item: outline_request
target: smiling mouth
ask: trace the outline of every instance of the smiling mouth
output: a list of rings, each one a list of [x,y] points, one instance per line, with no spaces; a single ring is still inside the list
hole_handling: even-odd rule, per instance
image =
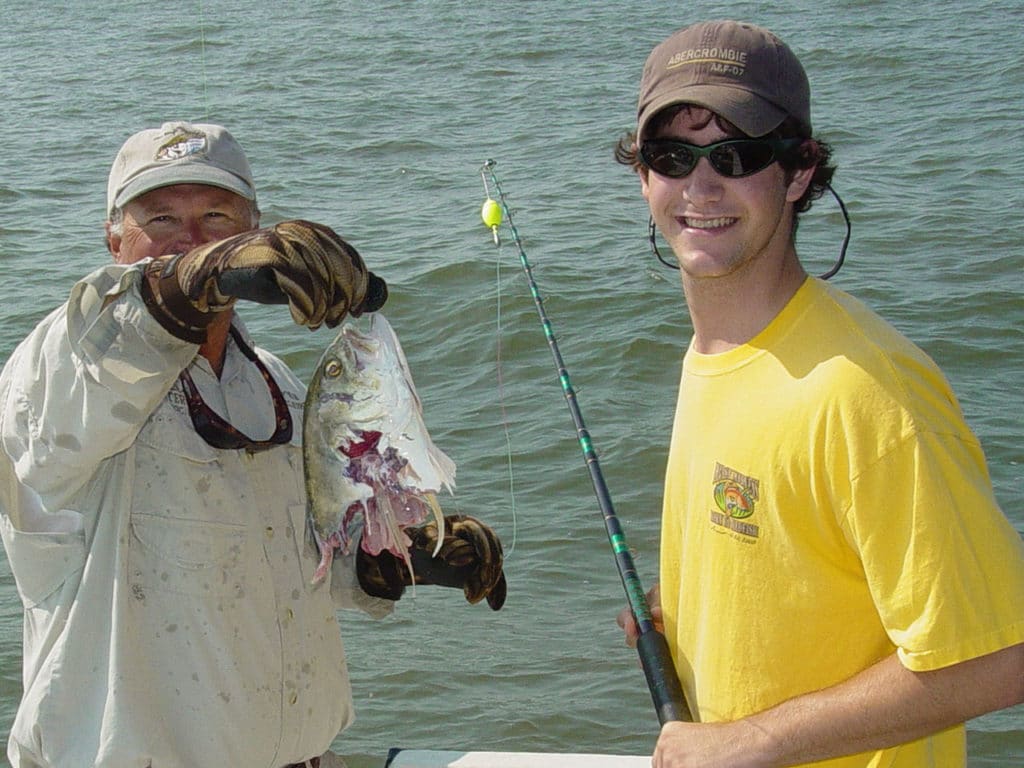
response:
[[[683,217],[683,222],[687,227],[695,229],[702,229],[707,230],[727,227],[738,220],[732,217],[723,217],[711,219],[696,219],[687,217]]]

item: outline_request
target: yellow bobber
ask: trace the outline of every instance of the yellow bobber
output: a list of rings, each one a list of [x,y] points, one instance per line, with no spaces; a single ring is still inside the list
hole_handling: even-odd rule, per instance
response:
[[[502,221],[502,210],[500,204],[493,199],[487,199],[483,205],[481,211],[481,217],[485,225],[493,229],[499,226]]]

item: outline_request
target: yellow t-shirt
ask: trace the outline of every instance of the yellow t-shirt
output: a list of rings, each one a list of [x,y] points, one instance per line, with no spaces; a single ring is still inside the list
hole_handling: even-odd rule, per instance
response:
[[[701,355],[690,348],[685,359],[666,476],[661,561],[661,596],[669,644],[684,688],[699,720],[709,722],[739,719],[803,693],[840,683],[895,651],[909,670],[937,669],[1024,641],[1024,546],[995,501],[982,452],[941,372],[923,352],[856,300],[819,280],[809,278],[770,326],[749,343],[720,355]],[[832,768],[954,766],[965,764],[963,726],[902,747],[818,764]]]

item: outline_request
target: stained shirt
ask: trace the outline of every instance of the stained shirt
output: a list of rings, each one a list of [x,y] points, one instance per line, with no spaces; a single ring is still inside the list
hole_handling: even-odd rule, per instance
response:
[[[301,443],[303,385],[281,360],[256,350],[284,394],[295,423],[291,443],[256,453],[211,448],[194,430],[177,376],[186,366],[206,403],[243,432],[258,439],[274,432],[274,412],[266,381],[230,339],[219,380],[195,346],[170,336],[150,316],[138,295],[142,264],[101,268],[75,286],[67,303],[50,314],[12,354],[0,378],[0,530],[24,610],[23,692],[7,748],[13,768],[239,765],[274,768],[322,753],[354,715],[336,608],[349,606],[380,617],[392,604],[365,595],[356,584],[352,557],[336,559],[330,583],[310,584],[318,559],[306,532]]]

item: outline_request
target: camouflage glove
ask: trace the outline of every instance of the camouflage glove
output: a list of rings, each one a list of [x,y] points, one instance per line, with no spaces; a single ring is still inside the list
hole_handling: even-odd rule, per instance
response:
[[[406,528],[405,532],[413,541],[410,551],[416,584],[432,584],[463,589],[467,602],[474,604],[485,598],[492,610],[499,610],[505,602],[506,582],[502,567],[503,557],[501,542],[490,528],[472,517],[454,515],[445,517],[445,533],[441,548],[436,557],[431,557],[437,543],[437,526],[432,522],[417,528]],[[404,561],[385,550],[376,555],[371,555],[358,547],[356,568],[360,585],[367,594],[397,601],[412,582],[408,568]]]
[[[244,233],[194,249],[188,253],[157,258],[147,267],[141,293],[149,310],[162,326],[177,337],[197,344],[205,341],[207,327],[219,311],[229,309],[238,298],[269,304],[288,303],[294,322],[314,329],[325,323],[330,327],[336,327],[347,314],[357,315],[379,309],[387,299],[386,282],[367,270],[358,252],[328,227],[307,221],[295,220]]]

